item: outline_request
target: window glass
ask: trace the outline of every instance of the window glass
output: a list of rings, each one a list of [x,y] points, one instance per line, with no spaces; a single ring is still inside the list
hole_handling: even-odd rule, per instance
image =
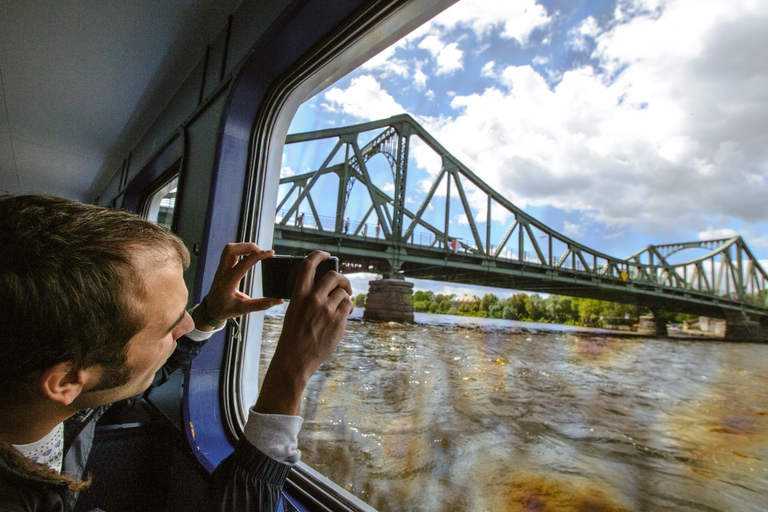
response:
[[[683,301],[666,310],[615,290],[650,278],[708,296],[701,301],[736,300],[749,307],[766,299],[763,262],[768,260],[764,199],[768,190],[768,147],[765,143],[768,75],[760,51],[765,45],[766,2],[634,1],[560,2],[462,0],[305,103],[294,117],[285,146],[272,246],[281,254],[306,254],[316,246],[340,256],[342,268],[352,283],[357,307],[336,354],[315,374],[306,390],[300,446],[303,461],[378,510],[584,510],[761,509],[768,443],[767,345],[724,343],[725,319],[713,319]],[[413,283],[414,323],[365,320],[370,283],[385,278]],[[281,330],[284,306],[265,314],[260,369],[263,378]],[[410,116],[371,129],[370,123],[402,114]],[[740,234],[751,252],[726,245]],[[577,280],[584,272],[593,272],[595,287]],[[737,266],[749,284],[737,290]],[[295,134],[328,130],[301,140]],[[666,281],[675,272],[684,284]]]
[[[172,229],[177,191],[178,183],[178,175],[151,195],[146,201],[144,211],[144,215],[147,220],[160,225],[168,229]]]

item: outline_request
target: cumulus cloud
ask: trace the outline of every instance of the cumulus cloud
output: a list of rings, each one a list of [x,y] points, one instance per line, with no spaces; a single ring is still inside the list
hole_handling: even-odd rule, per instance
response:
[[[488,62],[484,64],[481,70],[481,76],[490,77],[495,77],[496,75],[494,68],[496,62],[492,61],[488,61]]]
[[[324,94],[324,100],[320,105],[328,111],[351,115],[362,120],[375,120],[385,118],[405,112],[404,108],[387,92],[381,86],[380,82],[370,75],[363,75],[353,79],[346,90],[335,87]]]
[[[599,24],[591,16],[578,23],[568,34],[568,48],[591,53],[586,63],[558,69],[557,53],[547,48],[528,65],[505,65],[497,54],[480,67],[487,88],[470,94],[452,82],[438,88],[437,81],[460,75],[470,51],[447,36],[451,30],[470,28],[480,39],[494,33],[527,45],[534,30],[547,28],[553,20],[533,0],[516,2],[473,2],[461,1],[399,43],[396,48],[417,47],[428,52],[440,78],[424,75],[424,52],[408,60],[396,58],[395,48],[383,52],[364,69],[402,77],[409,68],[415,89],[456,90],[461,93],[442,92],[439,99],[453,109],[427,115],[411,112],[437,140],[498,192],[520,207],[549,206],[582,213],[582,220],[600,224],[606,238],[629,231],[657,233],[677,226],[701,235],[725,229],[734,218],[748,223],[767,220],[768,166],[768,63],[761,54],[768,45],[768,3],[749,0],[620,0],[612,23]],[[397,92],[388,93],[374,76],[364,74],[353,79],[347,88],[333,88],[323,96],[321,107],[365,121],[383,118],[405,111]],[[441,158],[423,144],[412,143],[411,156],[433,178],[440,170]],[[482,194],[469,194],[470,203],[478,208],[477,221],[486,214]],[[583,223],[564,227],[570,237],[578,239],[585,231]],[[714,229],[707,217],[717,213],[724,221]],[[432,181],[424,180],[417,188],[426,193]],[[494,221],[507,215],[494,209]],[[441,186],[435,197],[446,194]]]
[[[403,77],[409,76],[409,65],[406,61],[395,57],[396,46],[393,45],[387,48],[369,60],[360,67],[364,70],[374,70],[380,73],[384,76],[391,74],[397,75]]]
[[[597,21],[593,16],[589,16],[578,25],[569,31],[568,46],[578,51],[587,51],[590,38],[594,39],[600,32]]]
[[[428,78],[428,77],[422,70],[422,63],[417,63],[416,68],[414,72],[413,79],[414,83],[419,90],[425,90]]]
[[[725,239],[734,237],[738,235],[738,234],[735,230],[727,228],[717,229],[709,228],[706,230],[698,233],[699,240],[710,240]]]
[[[764,2],[732,2],[680,0],[662,5],[645,2],[636,11],[647,12],[600,32],[589,23],[581,29],[597,42],[592,58],[601,63],[599,67],[583,66],[565,72],[555,88],[530,66],[510,66],[500,72],[498,85],[473,94],[456,96],[451,103],[457,115],[425,119],[426,126],[438,140],[497,190],[523,207],[530,205],[553,205],[561,208],[591,211],[596,221],[616,230],[628,225],[643,231],[663,229],[671,223],[683,224],[698,232],[707,229],[703,216],[713,211],[748,221],[765,220],[768,167],[768,63],[760,54],[768,44],[768,5]]]
[[[574,239],[578,239],[582,237],[583,233],[582,226],[566,221],[564,221],[564,227],[562,233],[567,236]]]
[[[544,27],[552,21],[544,7],[532,0],[517,0],[513,2],[496,1],[474,2],[460,1],[437,16],[420,31],[410,36],[415,38],[420,36],[423,32],[443,32],[457,26],[468,26],[480,37],[488,36],[494,28],[500,29],[500,37],[508,39],[515,39],[525,46],[528,42],[531,34],[535,29]]]
[[[437,36],[426,36],[418,45],[419,48],[427,50],[436,61],[438,75],[454,72],[463,69],[463,51],[459,49],[457,43],[444,44]]]
[[[410,140],[409,151],[410,155],[414,160],[419,168],[424,169],[431,178],[435,178],[442,168],[442,157],[438,154],[418,136],[412,136]],[[433,180],[424,180],[422,185],[426,187],[426,193],[429,189]]]

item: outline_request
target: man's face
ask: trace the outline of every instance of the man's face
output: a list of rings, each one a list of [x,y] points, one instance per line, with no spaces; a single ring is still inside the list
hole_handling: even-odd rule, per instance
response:
[[[176,346],[176,339],[193,330],[194,322],[186,311],[187,297],[188,293],[183,278],[183,270],[180,263],[173,258],[159,264],[155,261],[158,255],[144,252],[137,255],[137,268],[141,269],[144,280],[145,295],[139,306],[146,323],[143,329],[130,339],[126,347],[126,366],[130,373],[129,382],[117,387],[90,392],[84,388],[80,398],[89,408],[134,396],[146,390],[151,383],[155,374],[163,365],[173,352]]]

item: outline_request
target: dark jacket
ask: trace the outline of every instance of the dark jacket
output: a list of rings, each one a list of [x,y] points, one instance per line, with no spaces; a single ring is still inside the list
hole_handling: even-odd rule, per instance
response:
[[[234,452],[219,465],[212,475],[207,509],[219,511],[276,511],[281,498],[282,487],[291,467],[271,459],[243,439],[237,445]],[[0,456],[0,512],[71,512],[74,508],[78,494],[68,490],[66,485],[23,473],[11,467]],[[106,405],[98,408],[82,411],[64,422],[64,454],[62,474],[81,480],[93,443],[97,421],[110,406]],[[165,365],[157,374],[151,387],[155,387],[167,381],[170,374],[177,369],[187,365],[202,349],[204,342],[195,342],[183,337],[178,340],[177,348]]]

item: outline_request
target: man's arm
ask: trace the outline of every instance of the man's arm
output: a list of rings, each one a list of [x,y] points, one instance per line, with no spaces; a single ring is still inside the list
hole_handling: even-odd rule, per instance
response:
[[[317,265],[331,256],[327,252],[315,251],[304,260],[289,307],[286,312],[283,329],[274,355],[268,369],[254,410],[259,413],[270,414],[299,415],[302,393],[310,378],[324,361],[335,351],[346,326],[347,318],[354,308],[351,299],[352,289],[347,278],[335,272],[326,273],[316,286],[313,281]]]
[[[225,246],[210,290],[205,299],[205,314],[199,304],[190,312],[195,325],[195,331],[177,339],[177,348],[158,372],[149,388],[150,390],[165,383],[173,372],[188,365],[198,355],[213,332],[224,328],[226,320],[256,311],[262,311],[282,303],[282,299],[264,298],[252,299],[238,290],[240,282],[250,268],[257,262],[272,256],[274,251],[262,251],[255,243],[232,243]]]
[[[347,278],[335,272],[326,273],[318,284],[313,284],[317,264],[329,258],[329,253],[314,251],[303,263],[284,321],[284,326],[274,355],[268,369],[256,404],[251,408],[243,439],[238,444],[234,453],[224,460],[214,472],[208,506],[208,510],[277,510],[283,485],[292,464],[298,463],[297,436],[302,420],[298,416],[302,395],[308,381],[317,369],[335,350],[345,329],[348,315],[352,312],[351,287]]]
[[[282,303],[283,299],[267,298],[259,298],[253,299],[238,289],[241,281],[249,269],[258,262],[274,255],[274,250],[261,250],[255,243],[230,243],[225,246],[209,292],[205,298],[205,316],[202,308],[196,308],[192,315],[197,330],[205,332],[213,331],[217,328],[208,322],[218,323],[257,311],[262,311]]]

